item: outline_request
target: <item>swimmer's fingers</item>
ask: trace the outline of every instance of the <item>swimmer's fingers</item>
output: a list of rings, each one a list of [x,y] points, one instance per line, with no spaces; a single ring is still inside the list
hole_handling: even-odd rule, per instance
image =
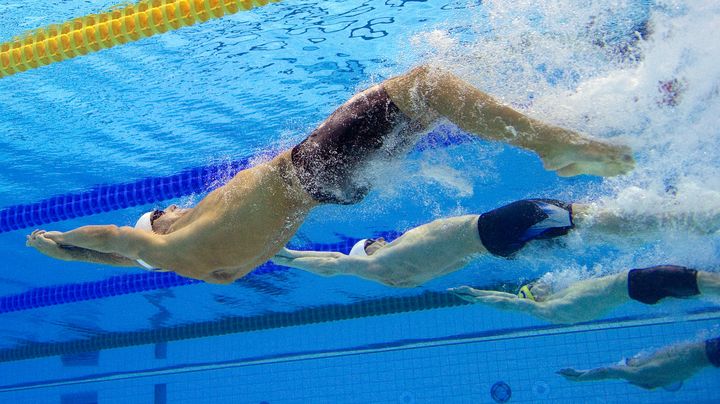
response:
[[[289,260],[311,257],[322,257],[333,256],[341,253],[337,253],[322,251],[294,250],[292,250],[287,248],[283,248],[274,256],[279,256]]]
[[[468,286],[462,286],[454,288],[449,288],[446,290],[461,297],[464,296],[472,296],[476,295],[474,294],[477,290]]]
[[[449,288],[448,291],[454,294],[460,298],[466,301],[473,303],[480,301],[483,297],[487,297],[493,295],[493,291],[488,291],[475,289],[468,286],[461,286],[456,288]]]
[[[31,238],[29,235],[26,245],[34,248],[41,252],[48,254],[54,251],[58,250],[59,246],[53,241],[45,236],[45,232],[42,232]]]
[[[277,265],[283,265],[288,266],[294,259],[290,250],[283,248],[277,254],[270,258],[273,263]]]
[[[43,236],[55,242],[57,242],[61,240],[64,233],[63,232],[55,231],[44,231]]]
[[[40,229],[35,229],[31,234],[26,237],[29,239],[33,239],[37,237],[37,236],[45,233],[45,231]]]
[[[580,377],[584,375],[585,373],[584,371],[580,371],[570,368],[565,368],[555,372],[558,374],[564,377],[569,380],[574,381],[578,381]]]
[[[292,259],[294,256],[293,251],[283,247],[278,253],[273,256],[273,260],[276,258]]]
[[[38,235],[39,236],[45,233],[45,231],[44,230],[36,229],[30,235],[26,236],[26,246],[31,247],[31,246],[35,246]]]

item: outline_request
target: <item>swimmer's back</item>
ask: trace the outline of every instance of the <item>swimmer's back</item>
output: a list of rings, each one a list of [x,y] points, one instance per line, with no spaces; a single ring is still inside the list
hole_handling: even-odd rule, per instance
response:
[[[315,204],[293,177],[289,162],[289,153],[285,152],[271,161],[240,172],[224,186],[213,191],[197,205],[194,211],[176,222],[165,236],[169,247],[178,257],[178,266],[171,269],[181,274],[205,279],[217,270],[225,278],[232,274],[230,281],[244,275],[265,262],[287,243],[302,222],[310,208]]]

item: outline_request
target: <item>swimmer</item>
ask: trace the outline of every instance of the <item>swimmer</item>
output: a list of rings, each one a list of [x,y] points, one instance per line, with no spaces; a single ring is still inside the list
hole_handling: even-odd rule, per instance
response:
[[[504,292],[488,290],[480,290],[465,286],[450,289],[450,291],[466,301],[485,304],[499,309],[524,312],[553,323],[567,324],[595,320],[620,305],[632,300],[646,304],[653,305],[667,297],[684,298],[699,296],[720,296],[720,274],[672,265],[662,265],[648,268],[634,269],[616,274],[577,282],[562,290],[553,292],[547,284],[540,281],[523,286],[516,295]]]
[[[480,215],[468,215],[439,219],[412,229],[390,243],[382,239],[361,240],[351,249],[349,256],[339,252],[305,251],[283,249],[271,259],[274,263],[304,270],[323,276],[352,275],[395,287],[414,287],[462,268],[479,254],[490,254],[500,257],[511,257],[533,240],[550,239],[564,235],[573,229],[580,228],[599,234],[636,235],[643,233],[654,235],[657,230],[674,227],[703,234],[715,231],[720,218],[717,212],[699,215],[686,212],[675,212],[646,214],[609,209],[600,205],[571,203],[548,199],[528,199],[514,202]]]
[[[484,139],[500,141],[533,151],[542,159],[545,168],[563,177],[584,174],[610,176],[622,174],[632,169],[634,162],[629,149],[593,140],[574,132],[535,120],[507,107],[448,72],[426,66],[422,66],[358,93],[340,107],[305,140],[271,160],[240,172],[225,185],[211,192],[192,209],[181,209],[175,206],[146,213],[138,221],[135,228],[110,225],[86,226],[66,232],[38,231],[28,236],[27,244],[52,257],[120,265],[132,265],[173,271],[183,276],[215,283],[228,283],[245,275],[275,255],[295,233],[311,209],[321,204],[353,204],[362,200],[372,186],[362,171],[377,159],[392,159],[408,149],[441,118],[448,119],[464,130]]]
[[[647,389],[653,389],[661,387],[674,392],[682,386],[682,382],[708,366],[720,367],[720,337],[702,341],[676,344],[665,347],[649,355],[640,355],[622,361],[616,365],[585,370],[566,368],[556,372],[568,380],[577,382],[613,379],[623,379],[634,385]]]

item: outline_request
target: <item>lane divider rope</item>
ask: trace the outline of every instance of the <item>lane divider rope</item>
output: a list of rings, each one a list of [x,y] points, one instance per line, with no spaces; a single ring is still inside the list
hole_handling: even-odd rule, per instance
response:
[[[8,42],[0,43],[0,78],[127,43],[222,17],[280,1],[281,0],[144,0],[135,4],[124,6],[117,6],[107,12],[80,17],[63,23],[50,25],[17,37]]]

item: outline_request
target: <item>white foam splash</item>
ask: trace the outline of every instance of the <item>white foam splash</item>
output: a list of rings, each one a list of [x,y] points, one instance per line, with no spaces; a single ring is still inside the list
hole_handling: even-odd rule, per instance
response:
[[[466,21],[415,36],[410,42],[415,49],[411,57],[447,67],[479,87],[529,115],[607,140],[628,144],[634,149],[638,165],[633,172],[620,178],[608,179],[585,195],[585,199],[621,211],[639,214],[675,215],[683,218],[682,225],[709,233],[717,231],[720,212],[720,116],[720,27],[720,3],[688,0],[659,1],[648,7],[639,0],[591,1],[581,7],[569,0],[547,3],[525,0],[497,0],[484,2]],[[661,231],[649,247],[625,246],[620,238],[615,246],[625,252],[613,256],[607,266],[671,263],[718,266],[717,236],[689,235],[682,226]],[[582,237],[567,240],[571,248],[582,248]]]

